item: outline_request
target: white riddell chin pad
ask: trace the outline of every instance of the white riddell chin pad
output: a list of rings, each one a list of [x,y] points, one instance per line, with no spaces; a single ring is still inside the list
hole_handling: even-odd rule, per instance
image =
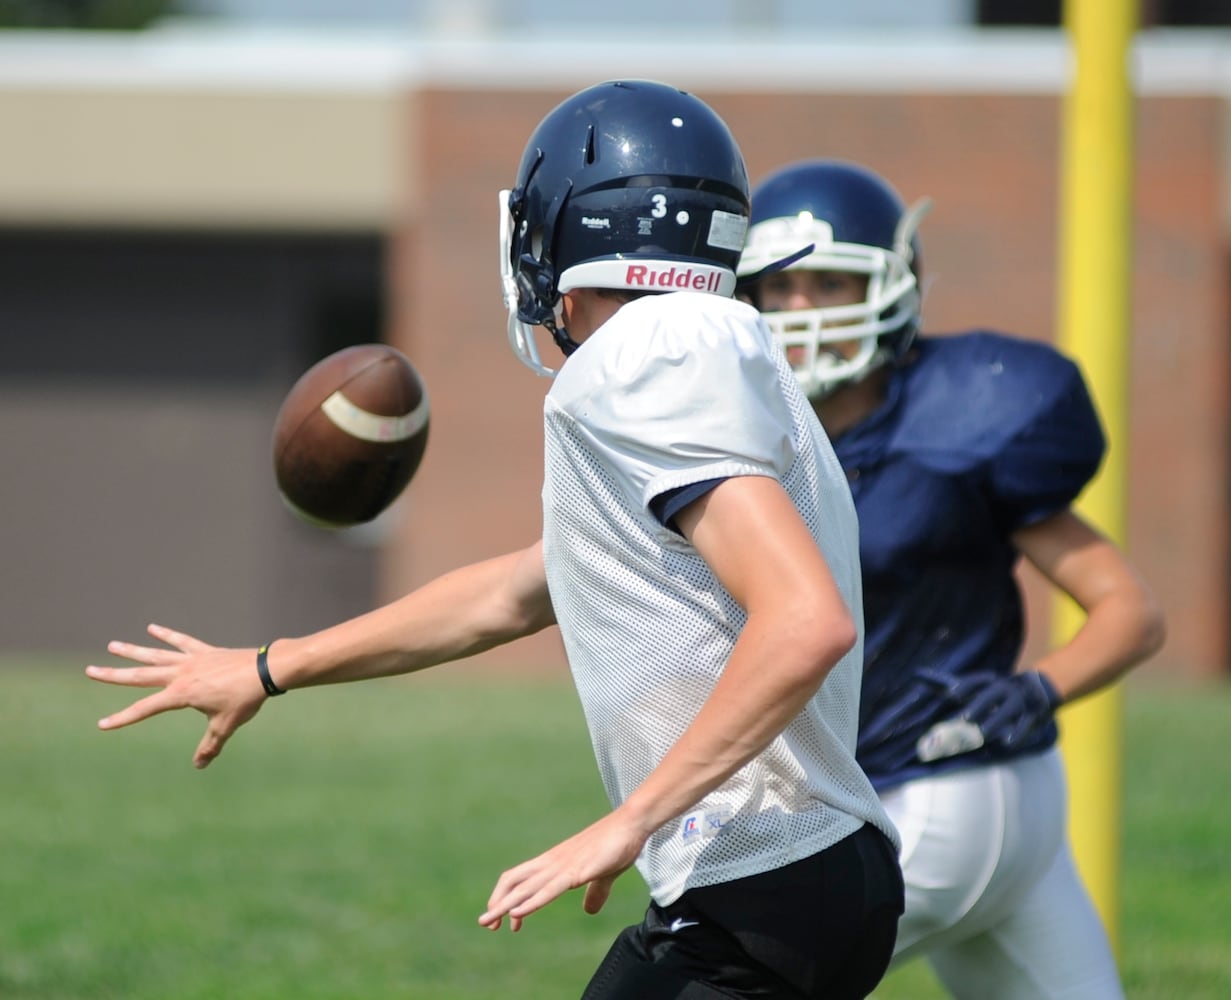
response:
[[[713,264],[637,257],[585,261],[565,270],[559,279],[558,288],[560,292],[589,287],[641,291],[668,291],[693,290],[730,297],[735,293],[736,274],[728,268]]]

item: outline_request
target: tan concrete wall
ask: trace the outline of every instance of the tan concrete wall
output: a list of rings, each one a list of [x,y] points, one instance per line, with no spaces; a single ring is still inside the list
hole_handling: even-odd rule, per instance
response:
[[[35,86],[0,92],[0,134],[6,137],[0,172],[0,225],[111,225],[235,229],[384,229],[409,178],[400,140],[405,121],[400,95],[384,92],[324,93],[257,88],[105,88]]]
[[[536,538],[541,464],[540,401],[548,385],[520,366],[503,342],[504,320],[496,275],[496,191],[511,182],[524,140],[541,115],[571,90],[423,90],[408,113],[419,123],[419,210],[399,234],[395,337],[423,369],[435,402],[433,437],[387,569],[386,588],[391,594],[451,567]],[[1226,664],[1228,412],[1228,253],[1223,222],[1222,103],[1214,98],[1146,97],[1139,106],[1131,425],[1110,447],[1130,450],[1129,550],[1167,607],[1172,626],[1170,644],[1152,669],[1213,674]],[[923,230],[927,329],[943,333],[980,325],[1045,340],[1053,336],[1056,312],[1059,97],[1042,95],[899,95],[740,93],[712,90],[702,93],[740,138],[754,180],[784,161],[819,154],[863,161],[894,181],[908,201],[927,194],[937,203]],[[1027,576],[1037,648],[1046,638],[1047,603]],[[521,645],[495,657],[502,662],[558,653],[554,640]]]

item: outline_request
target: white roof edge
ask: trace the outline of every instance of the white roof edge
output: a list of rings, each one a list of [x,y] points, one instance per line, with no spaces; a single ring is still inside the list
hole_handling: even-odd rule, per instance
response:
[[[317,33],[208,29],[159,28],[137,33],[0,31],[0,89],[124,89],[153,90],[186,88],[207,90],[258,89],[297,91],[387,91],[400,88],[410,79],[411,52],[404,43],[393,43],[384,37],[339,32]]]
[[[1067,86],[1072,58],[1067,37],[1061,31],[962,29],[894,34],[852,31],[784,41],[767,36],[714,36],[685,45],[647,43],[644,38],[608,33],[596,43],[592,33],[464,38],[383,32],[210,28],[171,26],[134,34],[0,31],[0,89],[255,89],[302,92],[387,92],[429,85],[574,89],[589,82],[623,76],[660,79],[697,90],[857,92],[1059,93]],[[1213,95],[1231,98],[1231,31],[1146,31],[1136,38],[1131,59],[1137,92],[1144,95]]]

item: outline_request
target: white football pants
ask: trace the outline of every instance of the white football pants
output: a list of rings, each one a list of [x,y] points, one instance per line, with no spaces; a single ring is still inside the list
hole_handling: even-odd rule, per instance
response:
[[[907,905],[899,926],[893,966],[925,954],[943,985],[957,1000],[1078,1000],[1120,1000],[1123,995],[1107,935],[1073,865],[1066,837],[1066,785],[1060,753],[1055,751],[911,782],[884,794],[882,801],[901,834]]]

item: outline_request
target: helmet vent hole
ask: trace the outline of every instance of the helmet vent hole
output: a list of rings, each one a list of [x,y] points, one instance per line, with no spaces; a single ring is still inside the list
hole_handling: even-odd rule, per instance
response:
[[[587,130],[585,149],[585,161],[587,165],[593,164],[596,160],[595,141],[595,130],[592,124]]]

